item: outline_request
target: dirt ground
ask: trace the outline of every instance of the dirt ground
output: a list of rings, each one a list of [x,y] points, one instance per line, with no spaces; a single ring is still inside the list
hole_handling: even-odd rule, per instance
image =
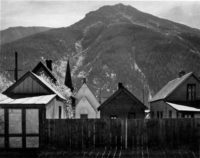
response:
[[[90,149],[82,151],[64,151],[46,150],[34,152],[33,151],[27,152],[19,152],[15,151],[9,152],[0,152],[0,158],[200,158],[200,152],[196,152],[185,150],[159,150],[139,149],[141,148],[136,149],[126,150],[114,148],[112,149],[104,148],[106,149]]]

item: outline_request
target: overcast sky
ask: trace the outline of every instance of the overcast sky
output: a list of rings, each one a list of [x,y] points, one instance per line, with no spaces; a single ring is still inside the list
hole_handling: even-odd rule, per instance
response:
[[[1,0],[0,7],[0,23],[0,30],[5,29],[9,27],[20,26],[36,26],[59,27],[65,27],[70,25],[78,21],[84,17],[87,12],[93,11],[104,5],[113,5],[119,3],[130,5],[140,10],[157,16],[162,17],[194,27],[195,27],[200,29],[200,1],[147,1],[104,1],[106,0],[97,1],[93,0],[85,1],[51,0]]]

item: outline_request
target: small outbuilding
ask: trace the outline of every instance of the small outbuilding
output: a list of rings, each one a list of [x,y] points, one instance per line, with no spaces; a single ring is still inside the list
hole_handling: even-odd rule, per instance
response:
[[[145,118],[145,109],[147,109],[145,105],[138,99],[129,91],[124,87],[122,83],[119,83],[118,86],[118,90],[112,95],[104,102],[102,103],[98,109],[100,112],[100,118],[109,118],[114,119],[118,118],[127,119],[125,118],[132,119],[141,119]]]

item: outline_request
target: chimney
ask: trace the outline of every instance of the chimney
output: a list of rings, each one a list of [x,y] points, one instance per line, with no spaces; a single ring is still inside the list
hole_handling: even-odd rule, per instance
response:
[[[185,75],[187,73],[183,70],[179,72],[178,76],[179,78]]]
[[[46,65],[48,69],[52,71],[52,60],[46,60]]]
[[[118,84],[118,89],[124,88],[123,87],[123,85],[120,81]]]
[[[86,84],[86,78],[83,78],[82,82],[84,83],[82,84]]]

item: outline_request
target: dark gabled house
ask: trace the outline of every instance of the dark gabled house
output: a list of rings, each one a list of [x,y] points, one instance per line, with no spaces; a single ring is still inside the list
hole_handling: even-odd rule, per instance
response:
[[[173,80],[168,82],[150,101],[150,105],[151,117],[154,118],[183,118],[200,117],[200,80],[196,77],[194,73],[191,72],[186,74],[182,71],[179,75],[179,77]]]
[[[0,147],[9,149],[20,148],[39,148],[42,146],[41,141],[42,137],[41,132],[45,119],[56,119],[67,118],[66,103],[66,98],[61,95],[54,87],[41,77],[29,71],[25,74],[7,89],[3,92],[3,96],[0,100],[0,116],[4,116],[1,119],[4,125],[5,129],[0,129]]]
[[[113,119],[118,118],[126,119],[126,118],[130,119],[132,118],[134,119],[145,118],[145,109],[147,109],[145,105],[138,99],[129,91],[124,87],[122,83],[119,83],[118,86],[118,90],[112,95],[104,102],[102,103],[98,109],[100,112],[100,118],[109,118]]]
[[[39,76],[43,74],[47,77],[54,83],[56,83],[57,80],[52,73],[52,60],[46,60],[46,65],[44,65],[41,61],[33,68],[32,72],[37,75],[39,75]]]

